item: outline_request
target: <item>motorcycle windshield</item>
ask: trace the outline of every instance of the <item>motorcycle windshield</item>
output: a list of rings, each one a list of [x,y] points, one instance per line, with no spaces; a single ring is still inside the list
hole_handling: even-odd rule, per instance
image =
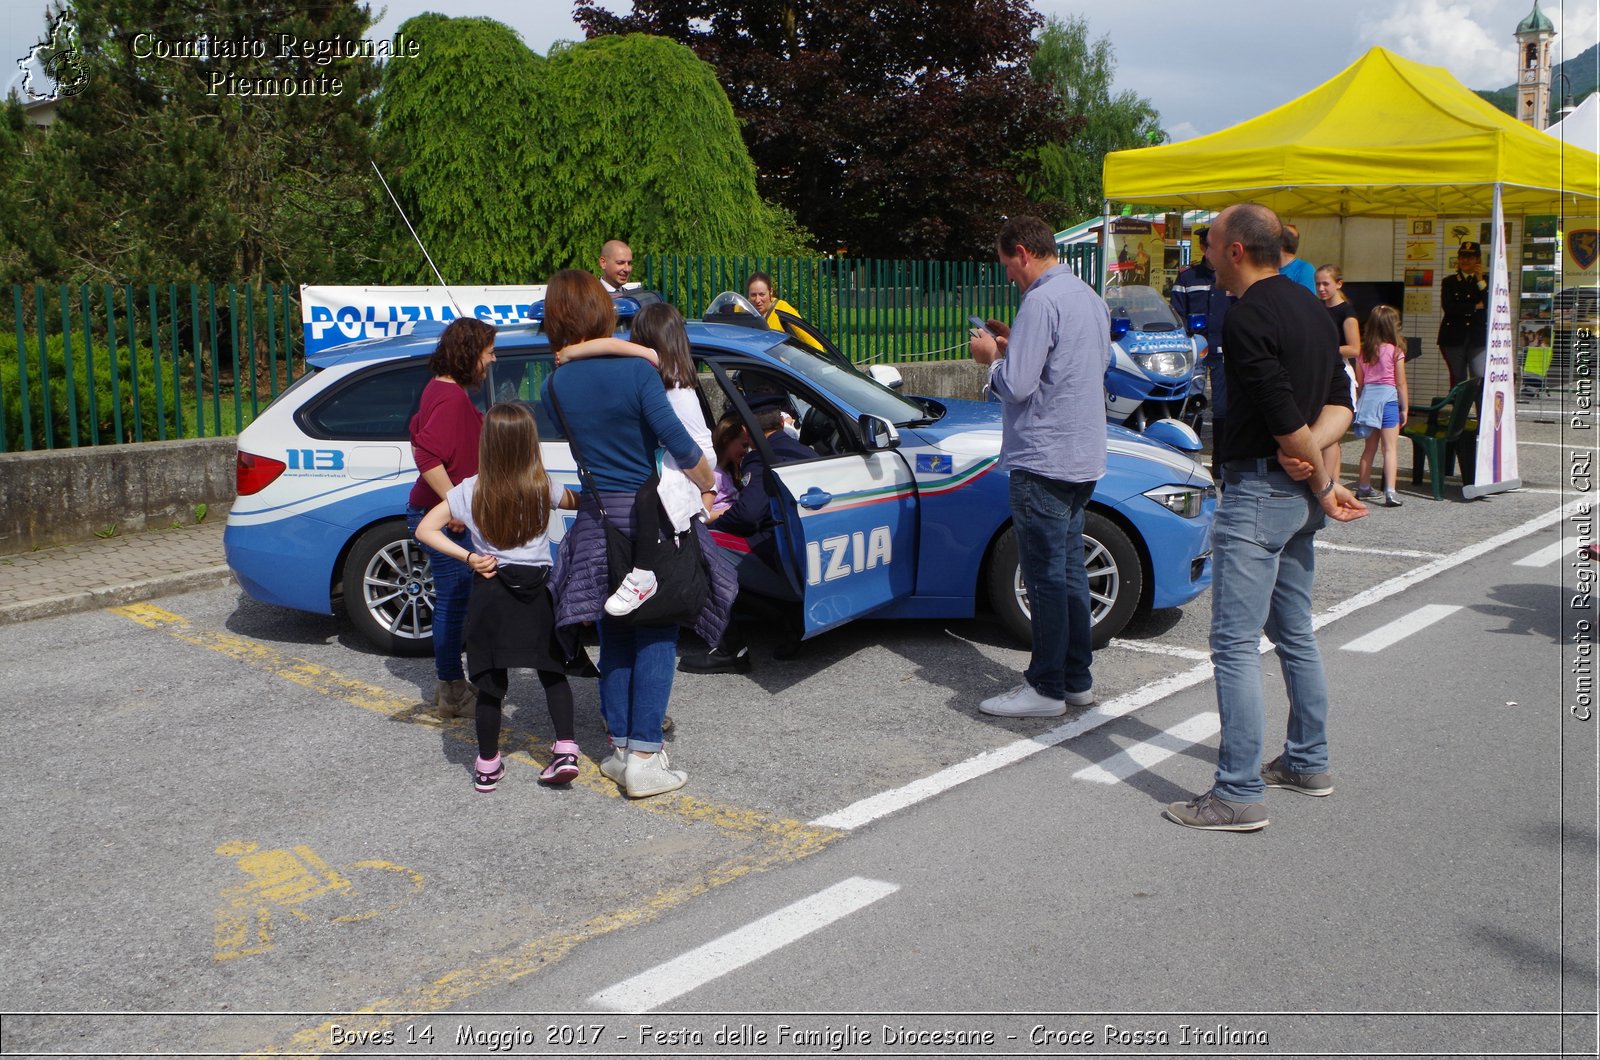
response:
[[[1129,321],[1130,330],[1149,333],[1156,332],[1182,331],[1184,327],[1167,302],[1154,288],[1146,286],[1110,287],[1104,297],[1113,319],[1125,319]]]

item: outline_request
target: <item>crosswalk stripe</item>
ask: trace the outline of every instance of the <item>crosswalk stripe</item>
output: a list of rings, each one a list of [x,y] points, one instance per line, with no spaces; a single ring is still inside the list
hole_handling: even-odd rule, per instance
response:
[[[1342,646],[1343,650],[1367,653],[1376,653],[1460,610],[1460,605],[1442,605],[1434,604],[1421,607]]]
[[[899,890],[896,884],[853,876],[814,895],[809,896],[591,996],[587,1003],[600,1008],[627,1013],[645,1013],[804,937]]]
[[[1523,567],[1543,567],[1555,562],[1563,555],[1567,547],[1564,541],[1557,542],[1520,559],[1515,561],[1512,565]]]
[[[1178,646],[1147,642],[1125,640],[1113,637],[1108,646],[1142,653],[1162,655],[1194,661],[1207,661],[1211,658],[1208,652]]]
[[[1366,555],[1377,555],[1393,557],[1436,560],[1442,557],[1444,553],[1417,550],[1397,549],[1385,549],[1336,544],[1318,539],[1314,541],[1314,547],[1319,550],[1354,553]]]
[[[1180,751],[1204,740],[1220,731],[1220,721],[1216,712],[1206,712],[1181,722],[1141,743],[1130,747],[1094,765],[1086,767],[1073,774],[1074,779],[1106,784],[1117,783],[1170,757]]]

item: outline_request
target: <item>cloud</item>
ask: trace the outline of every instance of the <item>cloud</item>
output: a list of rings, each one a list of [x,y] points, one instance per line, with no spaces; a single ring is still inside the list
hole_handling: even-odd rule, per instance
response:
[[[1513,67],[1513,43],[1510,32],[1516,21],[1502,26],[1504,5],[1470,0],[1419,0],[1366,27],[1361,36],[1368,45],[1380,45],[1418,62],[1447,67],[1457,78],[1470,88],[1493,88],[1509,83]]]

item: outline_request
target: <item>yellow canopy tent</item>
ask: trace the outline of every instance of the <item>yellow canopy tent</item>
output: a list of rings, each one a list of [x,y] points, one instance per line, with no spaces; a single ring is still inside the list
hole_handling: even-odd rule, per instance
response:
[[[1284,215],[1399,216],[1408,214],[1485,215],[1491,211],[1494,184],[1501,185],[1506,214],[1592,212],[1600,191],[1600,155],[1563,143],[1497,110],[1443,69],[1410,61],[1382,48],[1373,48],[1339,75],[1302,96],[1240,125],[1184,142],[1107,154],[1103,168],[1105,198],[1121,202],[1214,210],[1239,201],[1258,201]]]

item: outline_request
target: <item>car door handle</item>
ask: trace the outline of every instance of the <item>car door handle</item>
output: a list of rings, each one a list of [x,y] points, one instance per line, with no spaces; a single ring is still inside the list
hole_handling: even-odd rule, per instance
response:
[[[797,501],[801,506],[812,510],[820,509],[830,503],[833,498],[831,494],[813,486],[806,491]]]

